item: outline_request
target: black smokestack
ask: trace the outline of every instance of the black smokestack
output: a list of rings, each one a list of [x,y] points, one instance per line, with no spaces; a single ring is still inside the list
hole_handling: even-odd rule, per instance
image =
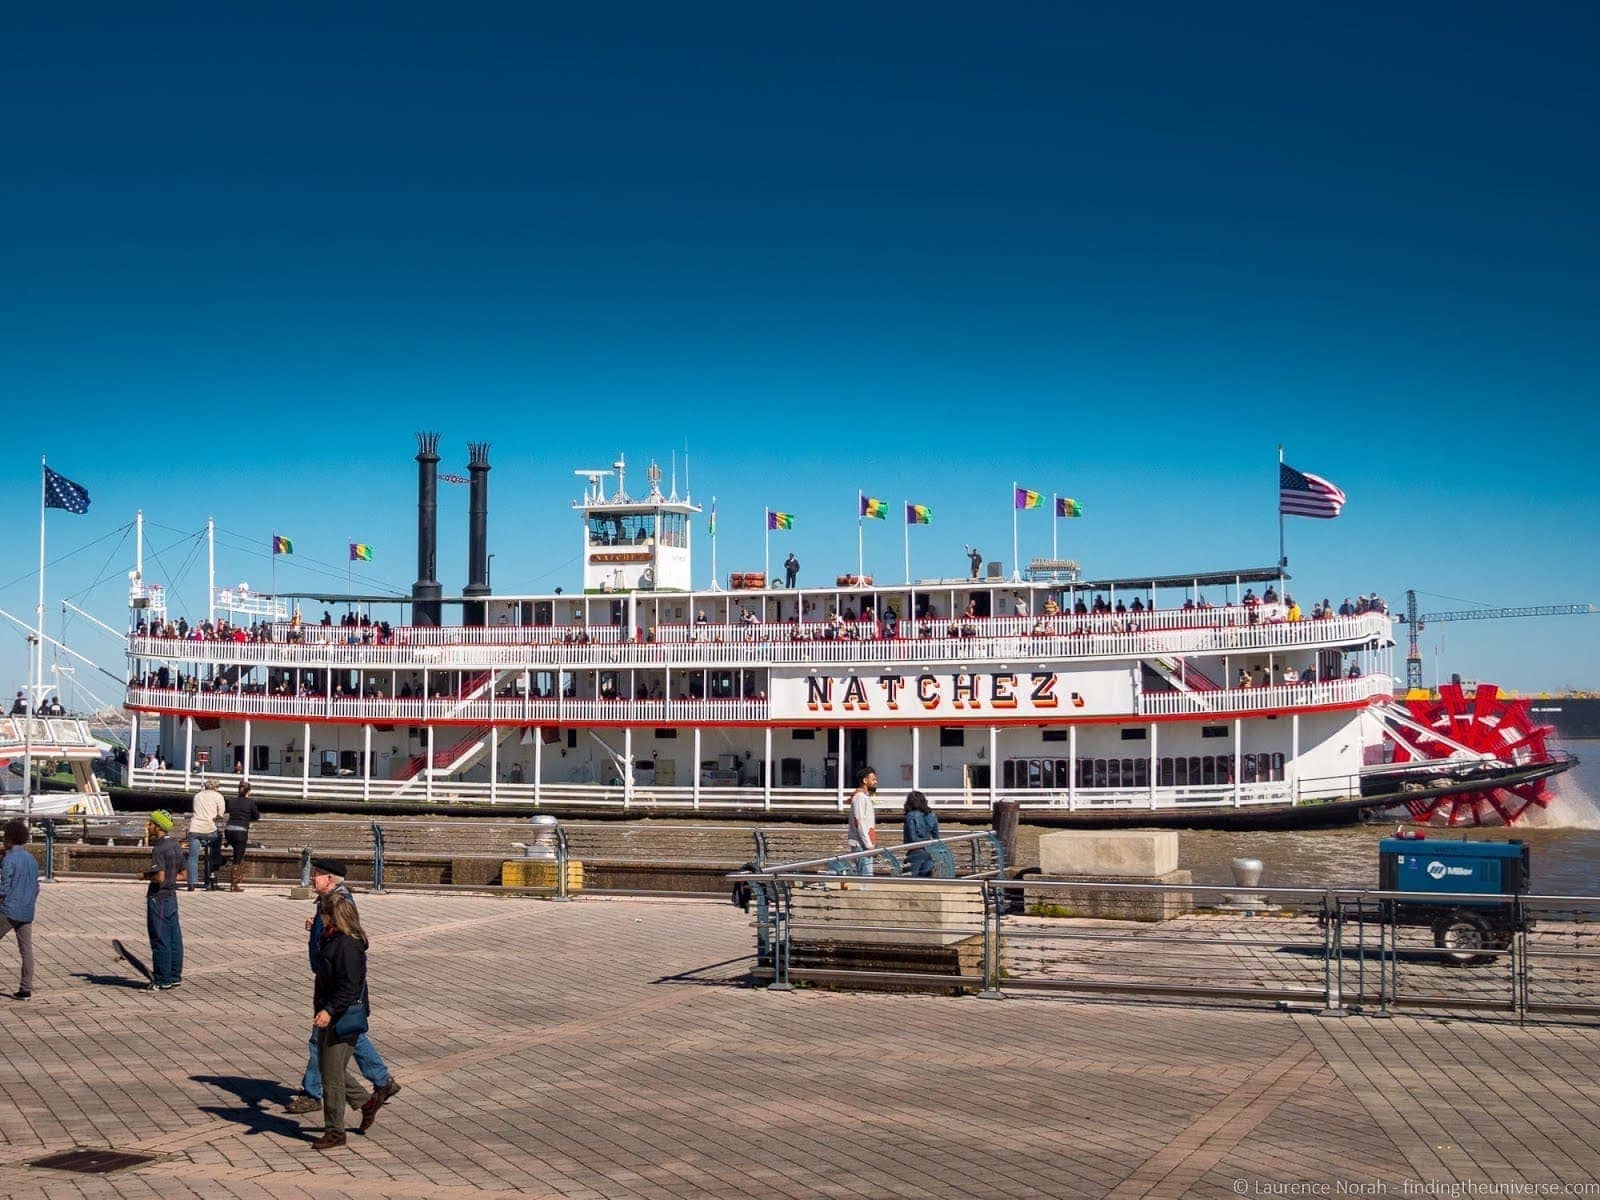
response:
[[[440,459],[437,450],[439,433],[417,433],[418,451],[416,458],[419,467],[418,482],[418,577],[412,588],[412,621],[414,625],[438,627],[441,623],[441,604],[442,588],[436,577],[437,525],[437,465]]]
[[[469,443],[470,504],[469,511],[468,582],[462,593],[470,601],[464,605],[464,624],[480,626],[486,624],[486,607],[481,598],[489,595],[487,538],[488,474],[491,468],[488,459],[489,443]]]

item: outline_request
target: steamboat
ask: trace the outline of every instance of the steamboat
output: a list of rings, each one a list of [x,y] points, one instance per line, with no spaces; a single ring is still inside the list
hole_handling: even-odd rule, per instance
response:
[[[128,710],[135,728],[159,728],[158,762],[130,764],[124,784],[137,798],[190,790],[205,773],[238,775],[267,808],[564,812],[839,820],[859,767],[875,766],[886,805],[915,788],[952,816],[987,814],[996,800],[1018,801],[1027,820],[1055,824],[1266,828],[1351,823],[1395,808],[1424,823],[1513,821],[1546,801],[1546,781],[1571,763],[1546,749],[1543,728],[1488,686],[1409,705],[1395,698],[1393,621],[1379,600],[1354,611],[1304,613],[1289,601],[1282,566],[1093,580],[1068,561],[1036,561],[1025,571],[975,561],[970,576],[883,584],[857,574],[817,587],[741,571],[699,590],[692,582],[694,526],[703,509],[651,464],[644,495],[629,494],[625,460],[587,472],[572,513],[583,566],[580,592],[501,596],[488,585],[489,447],[471,444],[467,584],[451,597],[436,577],[438,434],[418,434],[418,575],[409,596],[267,595],[213,587],[205,621],[172,620],[160,588],[131,573]]]

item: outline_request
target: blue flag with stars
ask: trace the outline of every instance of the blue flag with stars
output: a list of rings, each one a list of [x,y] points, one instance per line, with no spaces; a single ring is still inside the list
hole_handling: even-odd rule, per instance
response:
[[[84,514],[89,510],[90,498],[88,490],[46,466],[45,471],[45,507],[61,508],[76,514]]]

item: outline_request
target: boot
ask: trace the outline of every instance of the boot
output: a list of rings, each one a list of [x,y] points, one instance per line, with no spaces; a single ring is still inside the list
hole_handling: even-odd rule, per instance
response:
[[[240,882],[243,872],[242,863],[230,864],[230,882],[229,891],[236,893],[241,892]]]

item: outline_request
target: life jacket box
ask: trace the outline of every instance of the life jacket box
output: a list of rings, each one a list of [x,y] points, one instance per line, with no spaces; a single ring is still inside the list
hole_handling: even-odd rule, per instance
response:
[[[849,574],[836,576],[836,586],[846,587],[873,586],[874,582],[873,577],[860,575]]]
[[[730,590],[760,590],[767,586],[766,576],[761,572],[731,572],[729,578],[729,584]]]

